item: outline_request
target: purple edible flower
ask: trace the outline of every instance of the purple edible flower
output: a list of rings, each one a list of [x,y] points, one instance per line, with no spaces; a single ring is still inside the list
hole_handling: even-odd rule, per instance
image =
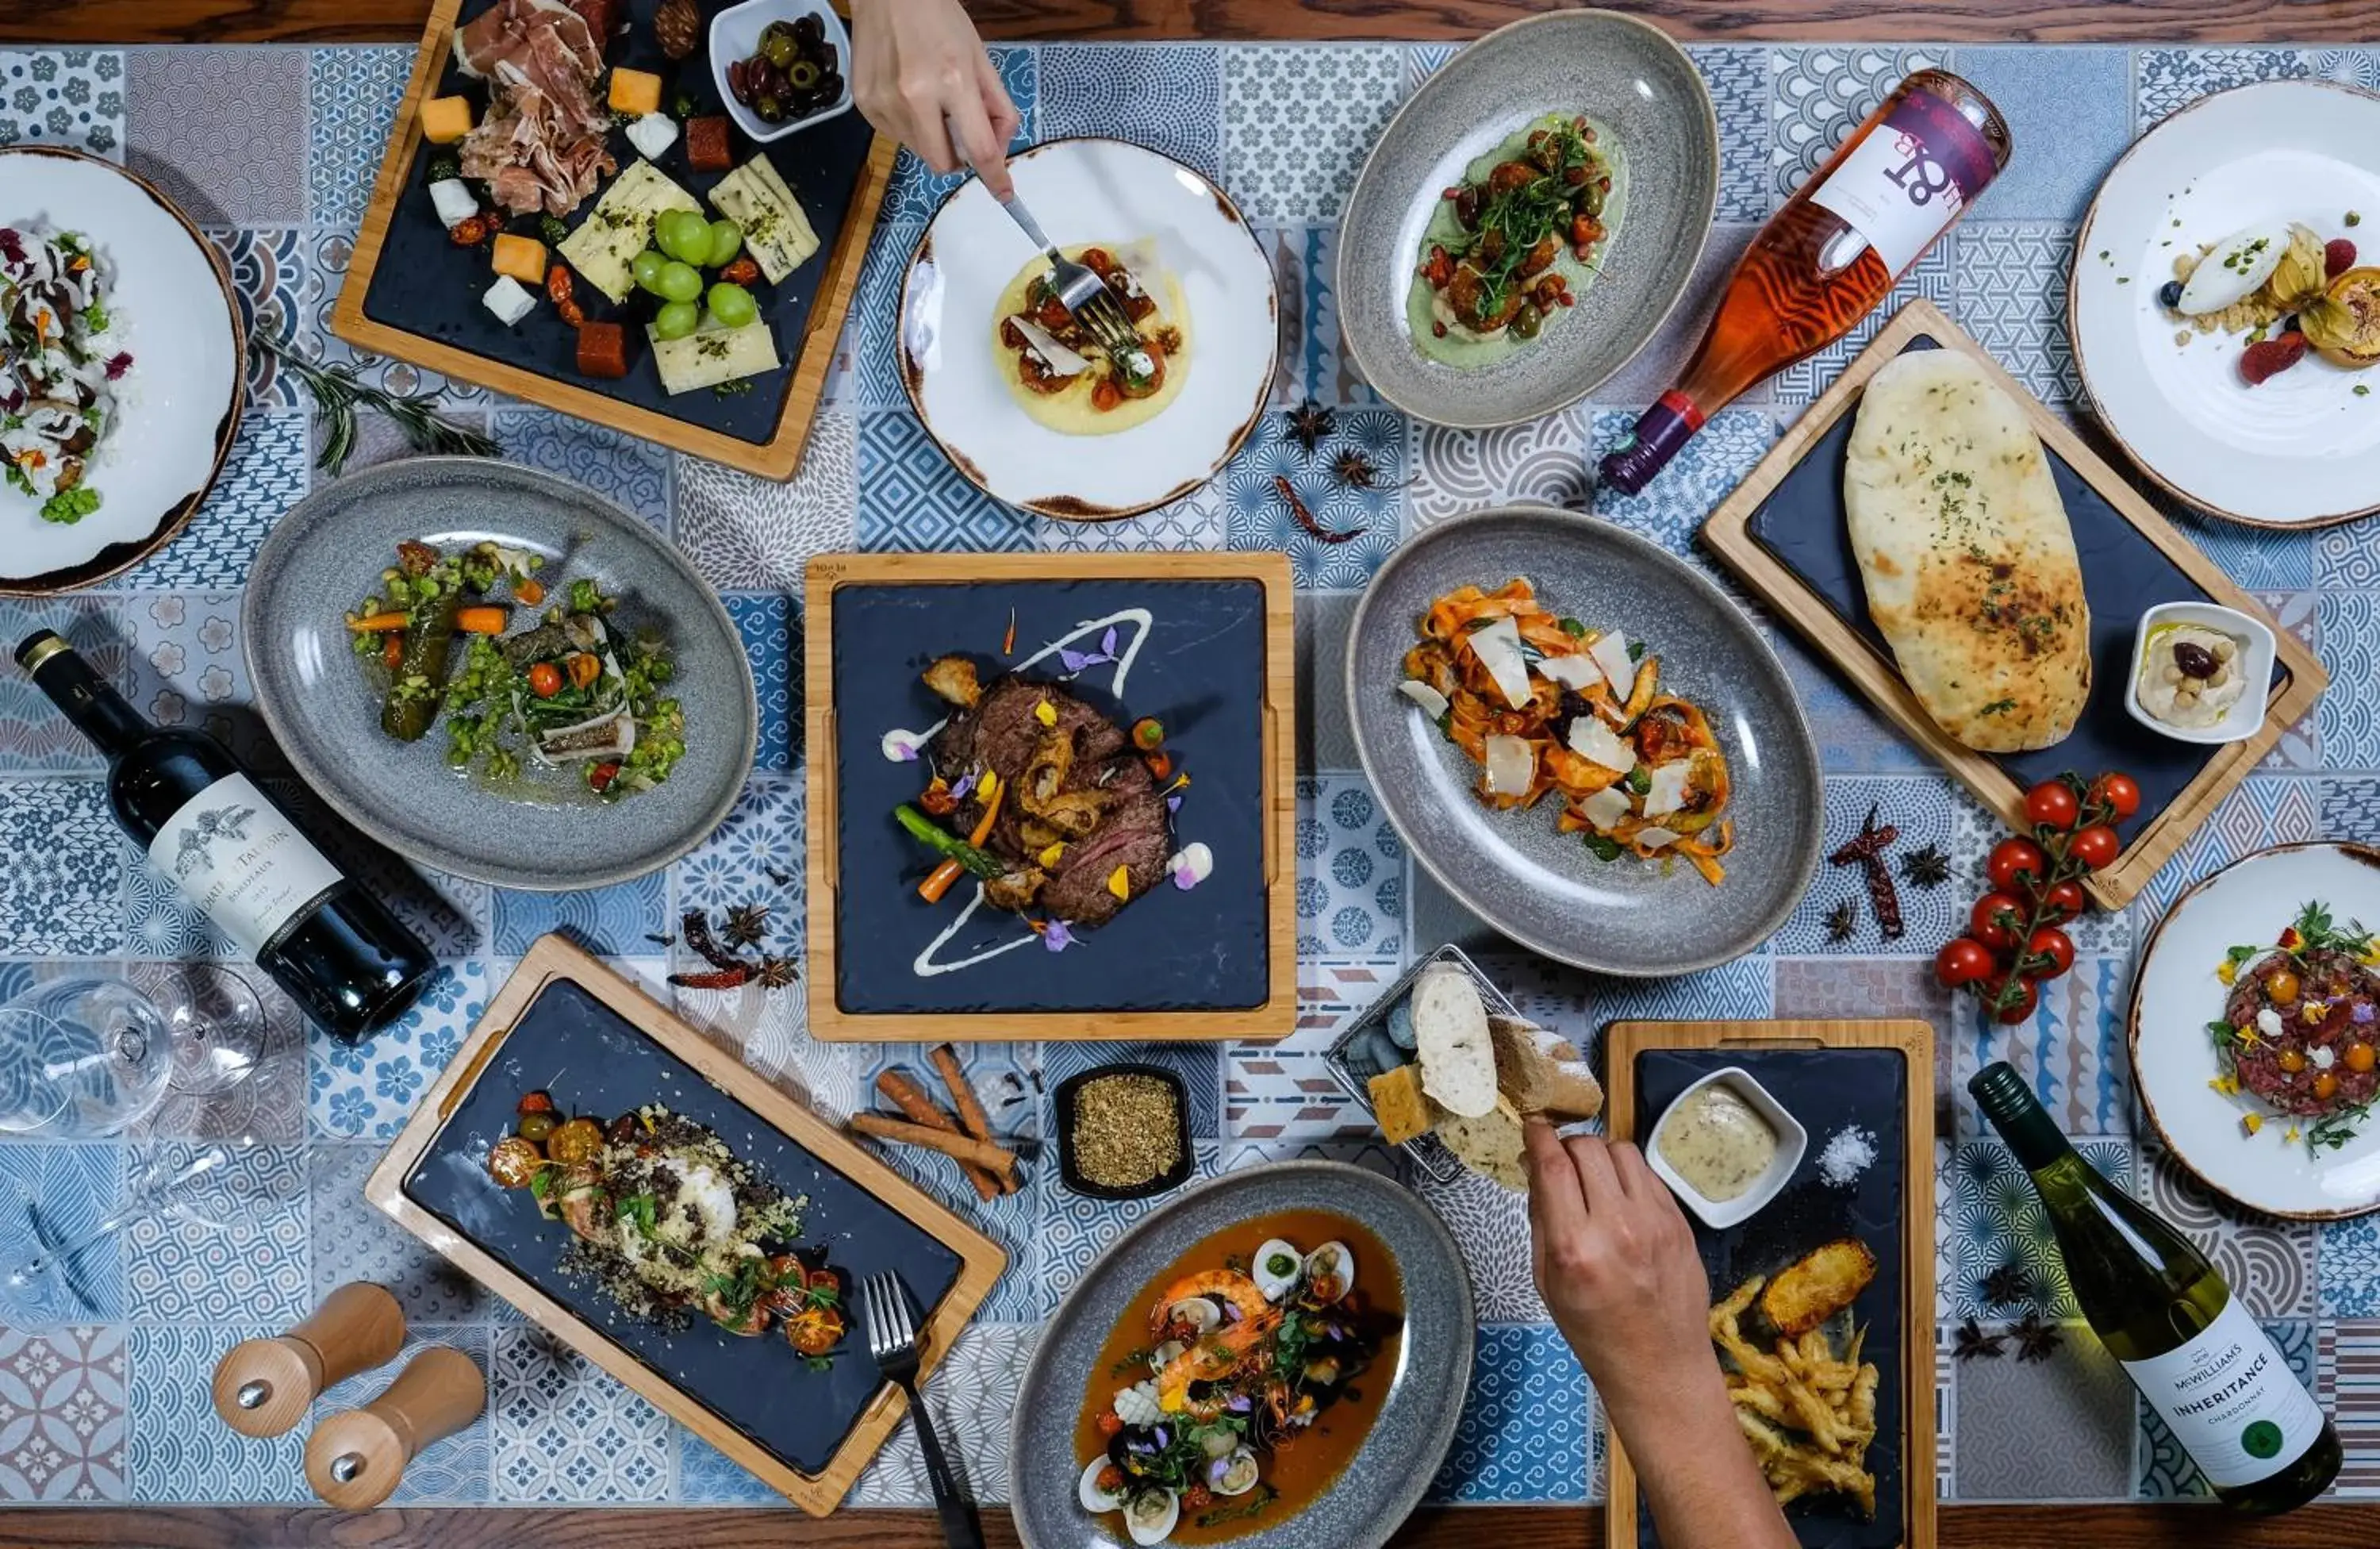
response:
[[[1094,663],[1095,658],[1090,655],[1065,648],[1060,648],[1059,654],[1062,665],[1068,673],[1079,673]]]
[[[121,378],[133,363],[133,357],[128,351],[119,351],[106,361],[104,368],[106,379],[112,382]]]
[[[970,770],[950,786],[950,794],[953,799],[964,799],[975,787],[978,778],[976,771]]]
[[[1183,799],[1179,794],[1166,797],[1166,803],[1169,812],[1178,812],[1183,802]]]
[[[1105,632],[1101,643],[1101,656],[1107,660],[1113,660],[1119,639],[1117,628],[1113,626],[1110,626]]]
[[[2367,1002],[2359,1001],[2353,1007],[2350,1016],[2350,1021],[2360,1025],[2369,1025],[2374,1021],[2375,1014],[2373,1006]]]
[[[918,754],[917,747],[905,738],[895,740],[892,744],[893,755],[896,761],[905,762],[917,761]]]
[[[1173,867],[1172,873],[1173,884],[1178,890],[1186,892],[1192,890],[1196,884],[1196,879],[1191,870],[1186,867]]]
[[[1042,933],[1042,940],[1045,949],[1052,953],[1062,952],[1068,946],[1074,944],[1075,939],[1063,921],[1053,918],[1048,921]]]

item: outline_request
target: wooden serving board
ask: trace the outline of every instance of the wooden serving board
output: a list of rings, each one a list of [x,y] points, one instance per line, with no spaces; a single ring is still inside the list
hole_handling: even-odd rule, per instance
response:
[[[335,304],[332,332],[358,347],[766,478],[787,480],[798,467],[899,147],[851,113],[761,146],[731,130],[735,165],[765,151],[804,203],[823,248],[781,283],[755,287],[763,318],[775,327],[782,367],[752,380],[748,394],[662,393],[642,333],[651,304],[637,297],[616,307],[573,272],[577,298],[591,319],[626,323],[631,341],[629,376],[614,381],[580,376],[573,368],[574,334],[541,293],[531,314],[508,331],[485,311],[480,296],[494,279],[485,256],[449,250],[423,188],[419,105],[445,87],[458,15],[485,10],[488,0],[435,0]],[[629,63],[664,75],[663,111],[681,91],[704,114],[722,113],[707,59],[709,23],[729,0],[701,0],[701,44],[682,63],[664,60],[651,42],[652,0],[628,0],[629,30],[613,42],[606,65]],[[682,133],[655,165],[698,198],[722,175],[688,173]],[[564,223],[576,230],[611,184],[608,178]],[[624,171],[638,155],[615,129],[609,143]],[[816,188],[847,184],[849,197],[818,208]],[[433,303],[419,294],[425,285],[443,287]],[[549,242],[549,262],[568,268]],[[394,246],[405,255],[384,264]]]
[[[2032,783],[2067,770],[2086,777],[2119,769],[2142,781],[2144,804],[2116,865],[2085,879],[2095,901],[2110,909],[2126,905],[2319,697],[2328,681],[2314,654],[2183,536],[2137,491],[1932,304],[1920,299],[1905,306],[1787,433],[1702,527],[1701,542],[1900,728],[2019,833],[2031,832],[2022,815],[2022,793]],[[1948,348],[1970,356],[2022,407],[2046,448],[2081,550],[2093,618],[2092,698],[2075,732],[2056,747],[2029,754],[1992,755],[1968,749],[1944,734],[1909,689],[1867,612],[1843,525],[1840,488],[1843,441],[1866,383],[1883,364],[1911,348]],[[2200,597],[2265,620],[2277,639],[2277,669],[2260,731],[2243,742],[2211,747],[2181,743],[2137,725],[2124,709],[2136,621],[2148,605]]]
[[[1754,1020],[1613,1022],[1607,1031],[1609,1135],[1649,1145],[1649,1130],[1684,1079],[1741,1064],[1810,1131],[1805,1158],[1779,1197],[1743,1224],[1718,1232],[1689,1214],[1718,1300],[1731,1291],[1746,1273],[1766,1272],[1838,1235],[1860,1235],[1878,1256],[1880,1273],[1852,1310],[1869,1328],[1867,1353],[1880,1365],[1879,1433],[1868,1457],[1878,1483],[1878,1521],[1870,1525],[1818,1498],[1788,1510],[1801,1542],[1855,1549],[1933,1549],[1936,1540],[1934,1372],[1935,1308],[1934,1029],[1919,1020]],[[1638,1482],[1620,1437],[1610,1441],[1605,1549],[1647,1549],[1650,1522],[1640,1523]],[[1878,1156],[1852,1189],[1830,1189],[1815,1177],[1819,1154],[1837,1128],[1855,1121],[1876,1134]],[[1890,1438],[1899,1444],[1889,1461],[1899,1483],[1889,1495],[1883,1450]],[[1898,1502],[1899,1533],[1887,1519],[1888,1500]],[[1887,1355],[1876,1342],[1888,1330],[1897,1344]],[[1882,1229],[1891,1229],[1897,1242],[1874,1240]],[[1889,1145],[1887,1132],[1897,1124],[1900,1141]],[[1897,1432],[1885,1428],[1897,1410]]]
[[[611,1114],[657,1101],[710,1128],[763,1177],[807,1200],[804,1240],[829,1245],[829,1262],[853,1280],[878,1270],[898,1275],[919,1309],[922,1371],[929,1374],[947,1354],[1003,1270],[1007,1256],[991,1240],[587,952],[551,933],[534,944],[367,1179],[365,1199],[468,1275],[814,1516],[832,1511],[903,1417],[907,1400],[870,1363],[864,1331],[855,1325],[824,1371],[810,1371],[774,1332],[747,1341],[722,1334],[699,1317],[677,1333],[608,1313],[597,1287],[555,1267],[569,1235],[556,1223],[540,1222],[523,1192],[500,1189],[482,1174],[488,1145],[511,1128],[513,1106],[527,1090],[548,1089],[563,1111]],[[787,1459],[814,1454],[808,1469]]]
[[[809,1031],[820,1039],[1270,1040],[1291,1032],[1296,1013],[1293,862],[1295,677],[1292,577],[1285,555],[1256,553],[1127,553],[1100,555],[821,555],[809,561],[806,582],[806,765],[809,796],[808,950]],[[1004,670],[1057,680],[1123,721],[1150,715],[1164,723],[1175,774],[1192,777],[1173,818],[1176,846],[1207,842],[1216,857],[1212,876],[1186,893],[1164,881],[1059,954],[1028,944],[959,971],[922,972],[921,956],[947,962],[1022,934],[1024,925],[987,909],[956,924],[973,885],[965,880],[935,906],[915,896],[930,858],[895,825],[891,812],[925,787],[924,763],[888,761],[880,742],[894,727],[923,735],[948,710],[918,680],[928,663],[949,652],[972,656],[985,683]],[[1125,623],[1116,647],[1130,673],[1118,695],[1111,666],[1065,674],[1059,660],[1027,661],[1079,627],[1103,625],[1127,608],[1146,611],[1146,628]],[[1075,645],[1096,649],[1098,628]]]

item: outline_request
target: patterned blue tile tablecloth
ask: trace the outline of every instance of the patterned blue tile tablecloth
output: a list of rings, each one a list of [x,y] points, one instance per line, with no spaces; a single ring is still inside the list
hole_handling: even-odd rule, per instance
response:
[[[244,1441],[207,1414],[207,1372],[232,1341],[287,1325],[334,1283],[369,1275],[398,1288],[419,1341],[465,1348],[491,1376],[486,1416],[418,1461],[399,1499],[433,1502],[766,1502],[743,1470],[388,1228],[359,1202],[359,1179],[530,940],[565,926],[656,987],[674,966],[652,943],[682,909],[773,898],[774,949],[799,949],[803,899],[765,872],[801,873],[806,798],[793,745],[795,600],[804,558],[832,549],[1286,548],[1297,569],[1300,672],[1327,684],[1361,586],[1401,536],[1477,503],[1515,495],[1592,508],[1690,557],[1692,531],[1876,325],[1720,414],[1648,494],[1588,494],[1585,465],[1616,442],[1693,342],[1693,308],[1591,406],[1486,434],[1419,425],[1378,403],[1343,355],[1331,286],[1335,223],[1363,149],[1448,45],[1009,47],[996,51],[1030,139],[1095,131],[1147,140],[1220,176],[1254,221],[1281,284],[1285,339],[1275,402],[1319,397],[1387,475],[1374,493],[1333,489],[1281,447],[1277,416],[1210,487],[1133,522],[1084,529],[1027,519],[974,493],[906,412],[887,338],[901,259],[948,185],[904,154],[805,466],[777,486],[371,358],[365,373],[399,390],[430,384],[523,460],[568,473],[668,531],[730,602],[761,685],[762,753],[736,813],[687,860],[639,883],[556,898],[432,876],[402,896],[445,966],[425,1005],[361,1052],[309,1038],[285,1002],[273,1009],[280,1057],[230,1113],[178,1098],[123,1144],[0,1143],[0,1174],[94,1214],[137,1152],[243,1128],[263,1139],[225,1184],[230,1235],[151,1223],[95,1269],[103,1321],[45,1337],[0,1329],[0,1501],[224,1502],[301,1497],[300,1435]],[[1320,1068],[1319,1051],[1418,951],[1462,939],[1533,1015],[1582,1039],[1614,1017],[1920,1016],[1939,1029],[1952,1128],[1940,1139],[1938,1491],[1963,1500],[2204,1495],[2196,1471],[2087,1338],[2038,1365],[1949,1359],[1959,1320],[2014,1316],[1979,1299],[1985,1273],[2046,1253],[2044,1221],[2004,1149],[1985,1135],[1961,1082],[1985,1059],[2011,1058],[2093,1156],[2200,1239],[2338,1419],[2350,1454],[2340,1494],[2380,1498],[2380,1217],[2325,1230],[2235,1217],[2135,1131],[2119,1025],[2134,947],[2182,884],[2254,847],[2321,835],[2380,840],[2380,547],[2369,524],[2291,536],[2181,519],[2186,530],[2326,661],[2333,688],[2127,913],[2091,923],[2078,965],[2025,1026],[1997,1029],[1933,986],[1925,955],[1975,891],[1995,823],[1766,618],[1805,700],[1828,771],[1827,830],[1845,838],[1873,803],[1953,858],[1952,882],[1909,896],[1908,935],[1832,942],[1822,921],[1853,880],[1832,870],[1762,954],[1663,985],[1601,982],[1500,949],[1408,860],[1357,768],[1343,707],[1310,692],[1300,728],[1296,828],[1301,1029],[1283,1045],[1166,1050],[1195,1086],[1202,1174],[1302,1154],[1398,1166]],[[1693,50],[1713,88],[1726,152],[1717,231],[1693,287],[1702,310],[1755,229],[1896,79],[1943,63],[1983,85],[2013,121],[2019,154],[1978,210],[1902,284],[1943,305],[2047,403],[2071,409],[2079,388],[2058,314],[2073,226],[2101,175],[2133,135],[2204,92],[2259,78],[2319,75],[2380,86],[2380,50],[1716,45]],[[354,358],[326,326],[365,195],[413,55],[409,48],[177,47],[0,53],[0,142],[74,143],[140,169],[181,201],[229,260],[252,324],[333,360]],[[57,627],[156,720],[212,726],[262,765],[277,797],[307,804],[244,711],[237,598],[262,532],[316,481],[304,396],[260,360],[240,442],[210,504],[168,551],[100,592],[49,604],[0,603],[0,640]],[[11,667],[0,689],[0,997],[70,970],[146,975],[230,949],[146,873],[104,815],[96,760]],[[1483,1308],[1477,1377],[1435,1495],[1461,1501],[1578,1502],[1599,1494],[1603,1446],[1584,1379],[1532,1290],[1520,1201],[1469,1177],[1447,1187],[1415,1178],[1469,1256]],[[937,1158],[897,1162],[1005,1242],[1013,1266],[931,1396],[982,1497],[1006,1498],[1005,1430],[1038,1325],[1093,1256],[1146,1209],[1085,1202],[1044,1178],[987,1210]],[[800,996],[678,993],[676,1003],[772,1075],[796,1067],[826,1105],[857,1103],[877,1067],[919,1051],[812,1044]],[[1016,1043],[970,1051],[977,1081],[1063,1070],[1117,1051]],[[927,1500],[920,1457],[905,1430],[856,1492],[861,1504]],[[1277,471],[1332,526],[1367,526],[1363,542],[1318,546],[1277,510]],[[402,451],[370,419],[357,467]],[[997,1122],[1030,1137],[1047,1117],[1023,1101]]]

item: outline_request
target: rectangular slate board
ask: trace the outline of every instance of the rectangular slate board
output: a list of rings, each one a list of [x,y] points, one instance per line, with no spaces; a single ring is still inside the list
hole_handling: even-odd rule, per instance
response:
[[[832,640],[839,872],[833,999],[852,1014],[1138,1012],[1248,1009],[1266,1003],[1271,976],[1265,851],[1268,792],[1264,695],[1269,669],[1266,588],[1257,579],[996,579],[964,584],[845,584],[835,588]],[[1132,661],[1121,701],[1109,690],[1114,667],[1096,665],[1064,686],[1126,725],[1144,715],[1162,721],[1176,771],[1193,777],[1174,818],[1176,846],[1203,841],[1215,855],[1213,875],[1187,893],[1163,882],[1061,954],[1030,944],[968,970],[923,978],[912,970],[915,958],[958,914],[973,889],[964,882],[937,905],[925,904],[915,889],[934,860],[891,816],[924,788],[925,763],[887,760],[880,741],[892,729],[923,732],[949,709],[918,678],[929,662],[947,652],[973,656],[985,683],[1082,623],[1138,607],[1152,616],[1146,641]],[[984,907],[938,956],[954,957],[1028,933],[1016,918]],[[1025,675],[1052,681],[1065,677],[1054,656]],[[1013,611],[1017,633],[1014,658],[1000,653]],[[1073,649],[1096,649],[1097,631]]]
[[[1804,1549],[1892,1549],[1904,1542],[1902,1433],[1906,1422],[1900,1332],[1908,1304],[1902,1254],[1903,1177],[1897,1163],[1905,1146],[1904,1115],[1910,1094],[1908,1060],[1895,1048],[1646,1050],[1636,1056],[1633,1135],[1648,1144],[1654,1122],[1686,1087],[1710,1071],[1740,1066],[1763,1085],[1808,1130],[1810,1149],[1777,1200],[1739,1226],[1716,1231],[1689,1215],[1716,1301],[1754,1275],[1773,1275],[1815,1248],[1841,1237],[1857,1237],[1877,1255],[1877,1275],[1852,1306],[1852,1320],[1869,1330],[1862,1356],[1878,1368],[1876,1434],[1865,1463],[1876,1481],[1876,1518],[1867,1521],[1843,1495],[1812,1496],[1787,1508],[1788,1520]],[[1853,1123],[1875,1133],[1876,1160],[1849,1189],[1830,1188],[1818,1177],[1817,1159],[1830,1135]],[[1638,1543],[1655,1549],[1661,1543],[1648,1504],[1639,1516]]]
[[[736,1154],[783,1191],[808,1197],[802,1246],[820,1245],[854,1287],[871,1273],[892,1271],[909,1289],[923,1324],[960,1276],[961,1260],[952,1249],[707,1081],[694,1068],[576,982],[556,978],[529,1004],[402,1182],[404,1196],[546,1294],[630,1356],[799,1473],[822,1474],[883,1383],[858,1331],[847,1336],[826,1372],[813,1372],[776,1333],[749,1339],[730,1336],[700,1317],[677,1334],[625,1316],[595,1285],[563,1275],[557,1262],[574,1238],[561,1223],[542,1220],[528,1190],[499,1189],[483,1171],[489,1148],[513,1129],[516,1101],[529,1091],[547,1090],[565,1114],[612,1117],[654,1101],[715,1130]]]

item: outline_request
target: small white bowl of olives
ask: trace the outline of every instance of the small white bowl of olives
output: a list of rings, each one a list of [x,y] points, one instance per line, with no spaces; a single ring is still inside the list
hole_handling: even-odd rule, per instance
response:
[[[2243,612],[2210,603],[2179,602],[2154,605],[2140,620],[2126,692],[2126,708],[2136,720],[2164,736],[2194,744],[2214,745],[2242,740],[2255,734],[2265,719],[2277,653],[2277,640],[2266,623]]]
[[[855,103],[849,77],[852,45],[844,21],[824,0],[747,0],[717,13],[709,30],[709,53],[716,87],[734,123],[753,141],[765,143],[847,113]]]

